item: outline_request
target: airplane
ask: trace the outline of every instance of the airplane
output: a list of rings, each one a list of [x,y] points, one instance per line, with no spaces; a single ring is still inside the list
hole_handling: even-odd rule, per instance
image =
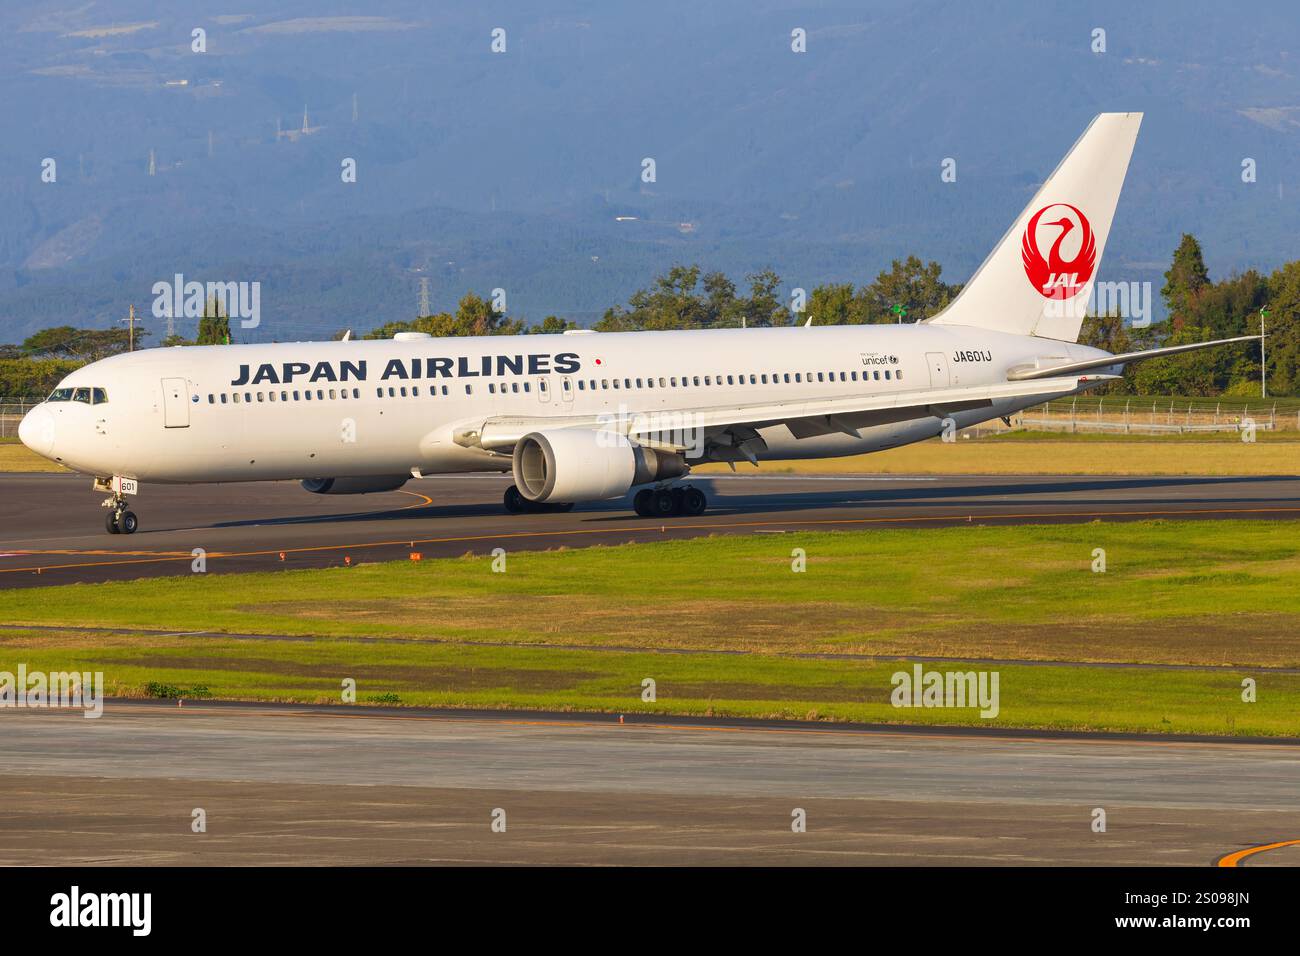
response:
[[[107,532],[133,534],[140,524],[127,499],[144,484],[299,480],[307,492],[332,495],[384,492],[430,474],[511,472],[503,506],[512,513],[568,510],[578,503],[620,498],[637,488],[632,508],[646,518],[703,514],[708,504],[703,490],[682,481],[701,462],[750,463],[856,455],[921,441],[1113,381],[1130,362],[1259,338],[1248,336],[1116,354],[1077,343],[1142,117],[1141,113],[1107,113],[1096,116],[955,299],[938,314],[913,324],[765,328],[444,338],[403,331],[391,339],[157,348],[124,353],[86,365],[68,375],[20,424],[20,440],[38,454],[92,477],[94,490],[105,493]]]

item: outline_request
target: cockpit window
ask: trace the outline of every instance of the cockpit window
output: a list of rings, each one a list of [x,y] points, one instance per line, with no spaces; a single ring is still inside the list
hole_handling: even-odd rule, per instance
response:
[[[92,390],[93,404],[103,404],[107,402],[106,390],[103,388],[93,388]]]
[[[53,391],[46,401],[53,402],[62,402],[71,401],[74,389],[70,388],[58,388]]]
[[[91,392],[90,388],[77,388],[74,393],[73,398],[74,401],[90,404],[91,400]]]

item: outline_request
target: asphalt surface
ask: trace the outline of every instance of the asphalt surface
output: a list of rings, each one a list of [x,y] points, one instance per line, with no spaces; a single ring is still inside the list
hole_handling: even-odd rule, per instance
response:
[[[1300,747],[1296,745],[836,729],[694,721],[620,724],[572,717],[351,712],[338,708],[176,705],[111,701],[96,721],[67,711],[0,711],[5,771],[0,777],[0,864],[420,864],[427,863],[915,865],[1142,864],[1210,865],[1226,854],[1300,837],[1295,785],[1300,781]],[[1283,847],[1251,855],[1244,865],[1297,865],[1300,847]],[[206,833],[191,831],[196,807],[206,813]],[[1093,832],[1094,809],[1106,810],[1106,832]],[[797,808],[806,814],[806,833],[790,829]],[[496,810],[505,811],[506,832],[492,832]]]
[[[48,474],[0,475],[0,588],[191,573],[194,548],[205,550],[208,572],[318,566],[407,558],[413,550],[429,557],[490,552],[495,546],[515,550],[659,540],[725,533],[748,534],[803,529],[857,529],[938,526],[960,523],[1002,524],[1147,519],[1300,518],[1300,479],[1293,477],[988,477],[770,476],[745,474],[692,479],[710,495],[711,509],[699,518],[640,519],[621,501],[584,505],[567,514],[509,515],[500,500],[511,479],[503,476],[445,476],[410,481],[403,491],[361,496],[320,496],[304,492],[296,482],[197,486],[148,486],[131,503],[142,524],[135,536],[109,535],[103,529],[102,494],[94,493],[86,477]]]

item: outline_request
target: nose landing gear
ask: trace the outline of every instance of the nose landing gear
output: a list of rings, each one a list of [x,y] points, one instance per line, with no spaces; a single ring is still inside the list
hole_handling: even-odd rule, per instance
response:
[[[123,506],[121,510],[114,509],[104,516],[106,529],[110,534],[133,534],[138,528],[138,518],[134,513]],[[107,504],[111,505],[111,500]]]
[[[105,527],[109,534],[134,534],[139,526],[138,518],[127,506],[125,494],[135,494],[139,484],[133,479],[115,478],[111,479],[95,478],[94,490],[108,492],[110,496],[103,501],[102,506],[109,510],[105,517]]]

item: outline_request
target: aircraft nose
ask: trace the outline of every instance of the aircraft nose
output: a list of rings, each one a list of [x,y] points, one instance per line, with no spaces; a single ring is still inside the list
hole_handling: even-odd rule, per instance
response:
[[[54,443],[54,416],[42,405],[38,405],[26,414],[19,425],[18,434],[21,442],[31,450],[44,457],[50,457]]]

